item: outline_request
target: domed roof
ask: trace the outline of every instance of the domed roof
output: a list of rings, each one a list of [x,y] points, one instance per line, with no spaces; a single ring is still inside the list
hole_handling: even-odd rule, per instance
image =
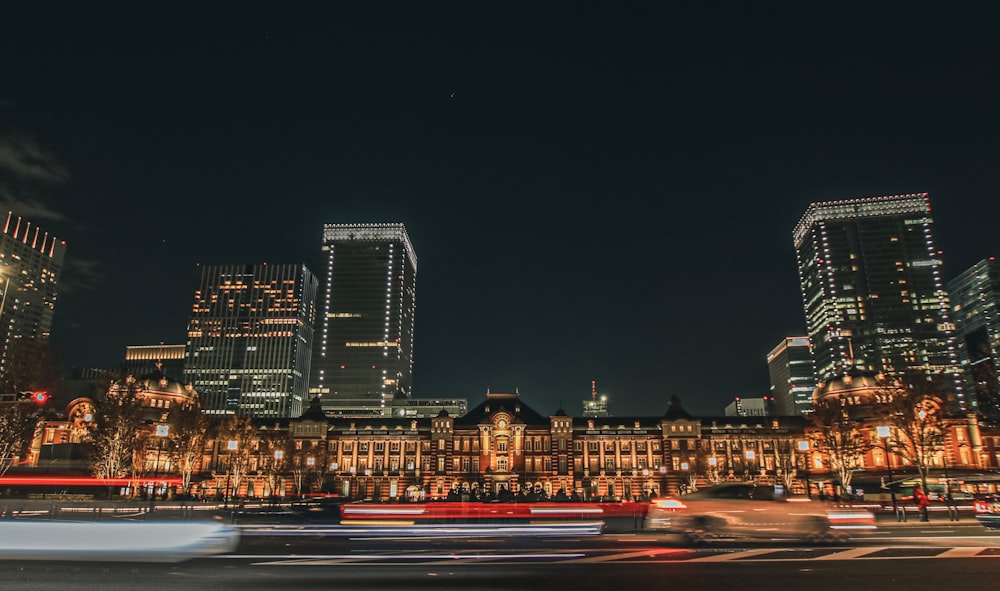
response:
[[[819,383],[813,393],[813,403],[815,404],[823,400],[834,398],[839,399],[846,398],[854,405],[865,405],[874,403],[878,397],[877,393],[887,387],[889,383],[883,374],[854,367],[829,377]]]
[[[170,394],[178,396],[193,397],[197,395],[194,389],[190,384],[185,384],[178,381],[167,376],[158,369],[150,373],[136,378],[137,386],[144,387],[151,393]]]

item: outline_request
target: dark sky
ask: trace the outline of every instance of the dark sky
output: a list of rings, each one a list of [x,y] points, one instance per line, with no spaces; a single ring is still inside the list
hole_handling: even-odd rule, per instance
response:
[[[616,416],[662,414],[674,394],[695,414],[718,414],[736,396],[762,396],[769,391],[765,355],[782,337],[804,332],[791,229],[812,201],[929,191],[947,279],[998,250],[1000,130],[999,11],[989,2],[930,4],[703,3],[680,11],[669,3],[381,2],[62,2],[9,2],[0,7],[0,202],[67,241],[68,260],[52,340],[67,366],[114,366],[129,345],[183,342],[197,264],[305,263],[317,272],[323,223],[404,222],[418,255],[414,395],[482,399],[486,390],[518,392],[537,411],[580,413],[594,379]]]

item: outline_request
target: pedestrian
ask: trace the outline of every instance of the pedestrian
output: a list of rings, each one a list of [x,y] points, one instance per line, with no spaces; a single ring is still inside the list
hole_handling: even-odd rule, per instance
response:
[[[919,485],[916,485],[913,490],[913,496],[920,514],[920,521],[925,522],[929,521],[928,511],[929,503],[929,498]]]

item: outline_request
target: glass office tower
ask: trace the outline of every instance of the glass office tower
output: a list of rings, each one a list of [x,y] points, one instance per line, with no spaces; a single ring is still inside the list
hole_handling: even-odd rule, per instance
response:
[[[324,292],[321,298],[321,314],[314,354],[310,393],[321,397],[322,408],[331,416],[383,416],[391,412],[392,401],[411,397],[415,296],[416,256],[403,223],[376,223],[372,224],[328,224],[324,226],[322,246],[326,263]]]
[[[34,388],[45,371],[43,360],[47,351],[53,320],[63,262],[65,257],[65,242],[57,239],[30,222],[8,211],[0,238],[0,354],[0,388],[6,393]]]
[[[205,412],[219,414],[227,413],[259,417],[300,417],[307,394],[315,320],[315,302],[319,283],[304,265],[262,265],[211,265],[202,267],[189,323],[184,375],[199,393]]]
[[[802,415],[813,411],[812,398],[816,383],[812,362],[809,338],[804,336],[784,337],[784,339],[767,355],[767,360],[771,389],[771,395],[774,400],[774,414],[780,416]]]
[[[947,286],[961,345],[960,351],[964,356],[963,360],[967,365],[967,383],[972,387],[981,411],[993,418],[1000,418],[1000,380],[998,376],[998,355],[1000,351],[1000,263],[993,257],[980,261],[949,282]]]
[[[939,379],[954,395],[957,406],[962,409],[974,408],[975,400],[967,400],[961,384],[959,359],[954,347],[955,327],[950,318],[949,301],[941,277],[942,256],[933,240],[933,222],[927,193],[811,203],[793,232],[803,302],[817,380],[821,381],[852,367],[896,376],[911,371],[923,372],[928,380]]]

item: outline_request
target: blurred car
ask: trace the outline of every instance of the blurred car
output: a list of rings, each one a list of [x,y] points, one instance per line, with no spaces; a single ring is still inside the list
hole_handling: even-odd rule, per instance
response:
[[[973,502],[974,513],[977,521],[987,529],[994,530],[1000,530],[1000,495],[984,495],[976,498]]]
[[[655,499],[650,503],[645,522],[646,528],[684,535],[690,542],[699,543],[722,539],[744,538],[805,541],[816,543],[828,543],[846,540],[848,530],[875,530],[875,517],[871,512],[814,500],[807,497],[775,494],[775,487],[748,483],[724,483],[681,496]]]
[[[26,560],[144,562],[179,562],[199,557],[230,553],[236,550],[241,536],[239,528],[214,521],[135,521],[107,522],[32,520],[0,521],[0,560]]]

